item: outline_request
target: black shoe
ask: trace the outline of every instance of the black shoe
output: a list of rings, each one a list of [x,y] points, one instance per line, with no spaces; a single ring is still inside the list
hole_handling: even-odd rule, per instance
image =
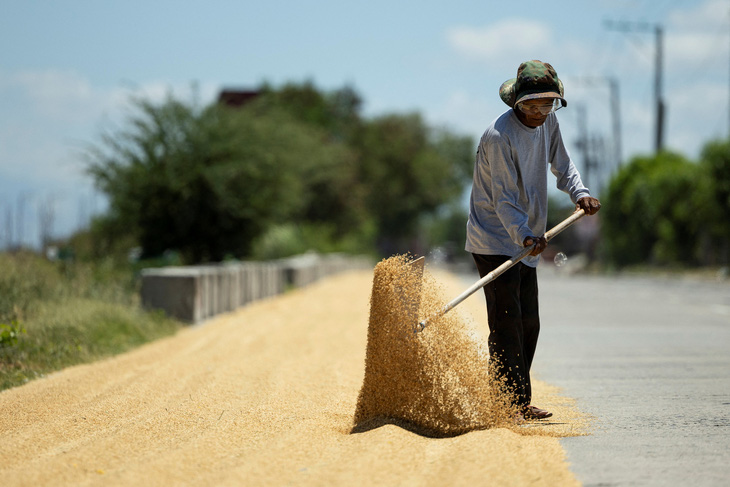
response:
[[[545,419],[551,417],[553,414],[547,410],[541,409],[535,406],[529,405],[523,409],[523,414],[526,419]]]

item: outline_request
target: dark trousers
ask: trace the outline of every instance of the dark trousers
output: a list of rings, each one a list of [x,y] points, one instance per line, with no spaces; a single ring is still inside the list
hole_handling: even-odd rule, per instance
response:
[[[519,262],[484,287],[488,313],[488,321],[490,332],[488,343],[490,354],[490,372],[505,380],[514,395],[513,400],[516,405],[525,406],[531,403],[531,391],[530,370],[537,344],[540,326],[538,304],[537,270]],[[472,254],[481,277],[483,277],[510,258],[506,256]]]

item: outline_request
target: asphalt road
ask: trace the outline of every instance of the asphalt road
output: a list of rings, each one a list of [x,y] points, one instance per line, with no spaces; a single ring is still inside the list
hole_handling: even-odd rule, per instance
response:
[[[539,378],[562,388],[565,395],[575,398],[580,409],[595,416],[595,428],[590,436],[561,439],[573,471],[585,486],[730,486],[730,281],[668,277],[605,277],[574,275],[543,263],[539,272],[541,319],[541,336],[532,372]]]

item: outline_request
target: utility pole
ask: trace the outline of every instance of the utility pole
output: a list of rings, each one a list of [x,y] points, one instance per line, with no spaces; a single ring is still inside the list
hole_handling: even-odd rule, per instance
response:
[[[45,256],[51,242],[55,217],[55,198],[52,196],[48,196],[45,202],[39,203],[38,210],[38,225],[41,250]]]
[[[616,77],[606,77],[582,77],[576,78],[576,81],[582,84],[591,85],[602,83],[607,83],[609,90],[609,96],[611,111],[611,117],[613,145],[613,170],[619,170],[623,160],[622,151],[621,124],[620,117],[620,112],[619,83]]]
[[[581,171],[583,182],[591,191],[592,194],[598,194],[604,182],[606,174],[605,173],[606,165],[601,163],[607,160],[604,138],[599,135],[589,135],[588,128],[587,112],[585,104],[577,104],[577,110],[579,137],[575,144],[580,151],[583,162],[583,167]]]
[[[590,159],[590,155],[587,128],[587,123],[586,108],[584,104],[580,104],[577,108],[578,116],[578,125],[580,133],[578,142],[576,144],[582,154],[582,158],[584,163],[584,173],[583,177],[585,186],[590,188],[590,178],[592,166]]]
[[[607,28],[623,32],[639,31],[644,32],[653,30],[655,38],[655,65],[654,88],[655,112],[655,135],[654,142],[655,152],[658,153],[663,149],[664,143],[664,132],[665,104],[663,99],[662,88],[663,54],[663,29],[661,25],[657,24],[651,25],[644,22],[614,21],[607,20],[603,23]]]
[[[25,216],[26,204],[31,196],[28,191],[22,191],[17,195],[16,212],[15,220],[16,228],[17,249],[21,249],[23,247],[24,243]]]
[[[12,204],[8,202],[9,203],[5,203],[5,218],[4,225],[5,223],[4,236],[4,247],[6,251],[11,251],[13,247],[13,225]]]
[[[605,175],[605,170],[601,170],[601,166],[600,161],[606,161],[606,154],[605,139],[599,135],[593,135],[590,139],[591,163],[594,169],[596,169],[593,183],[594,188],[593,192],[598,192],[603,186],[606,174]]]
[[[623,162],[620,114],[619,82],[615,77],[608,78],[610,94],[612,117],[613,132],[614,146],[615,170],[619,169]]]
[[[583,169],[582,173],[584,185],[589,188],[596,186],[593,190],[594,193],[598,191],[598,180],[601,176],[593,169],[600,169],[599,165],[593,154],[593,142],[589,136],[588,131],[588,126],[586,106],[583,104],[578,104],[577,109],[579,132],[579,138],[576,144],[581,153],[583,161]]]
[[[655,83],[656,117],[656,129],[655,152],[659,153],[663,148],[664,121],[665,115],[665,106],[662,93],[663,52],[663,28],[658,24],[654,25],[655,35],[655,49],[656,53],[655,60]]]

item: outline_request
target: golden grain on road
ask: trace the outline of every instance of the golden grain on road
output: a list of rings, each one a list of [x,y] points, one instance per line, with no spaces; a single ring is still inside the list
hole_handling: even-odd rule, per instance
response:
[[[360,391],[355,418],[355,432],[389,422],[393,422],[428,436],[441,437],[452,436],[475,430],[509,425],[517,412],[508,406],[509,401],[500,384],[491,382],[488,372],[489,356],[483,341],[454,313],[447,314],[417,334],[416,327],[419,316],[408,311],[410,303],[419,303],[423,317],[428,316],[444,305],[434,280],[428,272],[421,279],[421,273],[412,271],[408,256],[394,256],[379,263],[375,268],[372,289],[364,383]]]
[[[364,385],[372,272],[346,273],[269,300],[264,300],[118,357],[93,364],[73,367],[0,394],[0,477],[5,485],[344,485],[578,485],[556,437],[583,433],[583,418],[569,399],[560,397],[554,389],[538,381],[533,388],[540,405],[554,410],[556,422],[520,429],[493,426],[446,438],[432,438],[389,423],[354,435],[351,431],[361,389]],[[478,383],[468,381],[458,385],[448,363],[433,363],[427,390],[442,394],[436,402],[449,414],[433,414],[433,427],[455,434],[464,424],[481,427],[487,416],[472,413]],[[481,362],[479,340],[448,324],[424,331],[442,337],[430,354],[452,353],[466,349],[470,357]],[[437,278],[451,289],[460,288],[455,278],[444,274]]]

